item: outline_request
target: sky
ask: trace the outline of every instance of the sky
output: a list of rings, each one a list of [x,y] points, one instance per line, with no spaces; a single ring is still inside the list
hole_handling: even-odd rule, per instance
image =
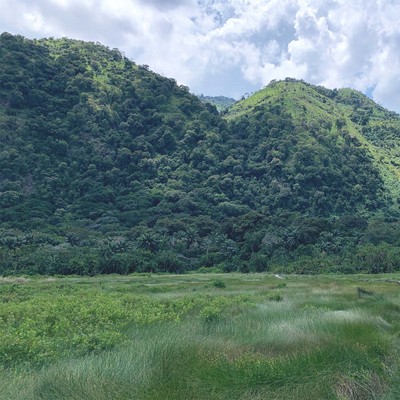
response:
[[[351,87],[367,94],[384,107],[400,113],[400,1],[396,0],[135,0],[0,0],[0,31],[23,35],[29,38],[54,37],[65,37],[97,42],[119,49],[129,58],[139,64],[149,65],[150,69],[190,87],[191,92],[198,94],[227,96],[237,98],[262,88],[272,80],[290,77],[331,88]]]

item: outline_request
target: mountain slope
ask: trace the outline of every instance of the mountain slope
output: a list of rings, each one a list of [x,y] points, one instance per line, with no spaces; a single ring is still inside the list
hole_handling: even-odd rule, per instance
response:
[[[264,185],[269,193],[270,203],[282,208],[290,208],[303,212],[311,209],[313,214],[322,215],[378,209],[389,202],[390,192],[384,185],[383,177],[372,155],[359,139],[360,135],[355,124],[347,117],[342,108],[310,85],[291,80],[284,82],[276,82],[252,96],[236,104],[228,111],[226,118],[231,124],[231,128],[242,141],[235,146],[242,149],[247,159],[247,165],[253,175],[265,181]]]
[[[226,118],[230,121],[237,120],[244,116],[263,110],[268,110],[274,112],[278,109],[282,109],[293,119],[293,124],[307,136],[315,135],[318,130],[327,137],[335,138],[340,141],[352,140],[366,150],[366,154],[372,158],[374,167],[378,170],[392,199],[397,202],[400,197],[400,116],[381,107],[359,92],[351,89],[330,90],[322,87],[317,87],[304,82],[291,79],[286,79],[285,81],[273,82],[264,89],[247,99],[237,103],[229,110]],[[310,139],[306,137],[306,141]]]
[[[186,173],[181,169],[181,158],[191,158],[191,152],[209,129],[224,130],[224,125],[213,108],[203,104],[184,87],[178,87],[174,81],[150,72],[145,66],[137,66],[118,52],[95,44],[69,40],[49,40],[31,41],[3,33],[1,37],[2,67],[0,138],[4,146],[0,161],[1,177],[1,203],[0,220],[14,225],[20,220],[24,227],[57,222],[58,216],[72,213],[72,219],[85,219],[96,224],[107,214],[108,220],[133,226],[147,217],[146,210],[153,204],[159,202],[155,187]],[[173,153],[176,157],[173,163],[168,156]],[[190,184],[197,185],[194,176]]]
[[[371,254],[387,254],[386,259],[370,257],[368,270],[394,268],[399,235],[396,210],[392,200],[396,195],[396,163],[388,164],[396,154],[398,117],[369,102],[355,92],[331,91],[294,81],[277,83],[234,105],[223,119],[212,104],[204,104],[185,87],[135,64],[118,51],[97,44],[65,39],[30,40],[3,33],[0,37],[0,227],[0,273],[20,272],[41,273],[91,273],[150,271],[180,272],[192,268],[217,266],[226,270],[265,270],[282,267],[300,272],[328,269],[334,270],[357,269],[360,261]],[[365,107],[372,107],[374,117],[365,122]],[[392,125],[390,140],[385,141],[388,116]],[[364,249],[364,245],[389,245],[386,249]]]

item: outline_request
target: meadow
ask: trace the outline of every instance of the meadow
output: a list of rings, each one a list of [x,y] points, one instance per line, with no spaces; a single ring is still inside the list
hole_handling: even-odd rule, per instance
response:
[[[179,275],[142,274],[123,276],[114,275],[90,277],[0,277],[0,400],[105,400],[242,399],[323,399],[354,400],[375,399],[394,400],[400,397],[400,274],[372,275],[355,275],[283,276],[267,274],[195,274]]]

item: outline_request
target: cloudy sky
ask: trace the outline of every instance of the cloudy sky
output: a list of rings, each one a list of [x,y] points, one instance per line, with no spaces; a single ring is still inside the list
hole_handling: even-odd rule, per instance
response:
[[[100,42],[110,47],[117,47],[138,64],[148,64],[151,69],[190,87],[192,92],[213,95],[224,95],[237,98],[245,93],[260,89],[273,79],[292,77],[333,88],[352,87],[368,94],[385,107],[400,112],[400,1],[396,0],[102,0],[0,0],[0,30],[32,38],[47,37],[67,37]]]

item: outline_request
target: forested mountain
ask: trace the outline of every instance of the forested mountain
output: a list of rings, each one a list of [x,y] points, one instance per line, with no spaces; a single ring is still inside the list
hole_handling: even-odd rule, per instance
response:
[[[313,152],[319,154],[322,161],[324,151],[330,153],[332,158],[340,156],[340,152],[348,158],[346,164],[356,161],[347,153],[346,147],[351,147],[350,151],[354,153],[356,147],[372,161],[373,167],[377,169],[386,186],[386,193],[390,195],[397,204],[400,197],[400,119],[398,114],[386,110],[361,93],[351,89],[330,90],[323,87],[317,87],[303,82],[288,78],[284,81],[278,82],[272,82],[264,89],[244,101],[239,102],[230,109],[227,119],[243,125],[249,120],[256,124],[256,120],[268,119],[271,114],[277,114],[286,113],[293,122],[294,128],[290,130],[291,135],[296,133],[299,141],[295,146],[291,146],[291,154],[296,153],[297,147],[306,146],[312,146]],[[356,166],[346,165],[351,168],[370,168],[358,161]],[[254,128],[258,133],[267,126],[263,122]],[[367,180],[371,180],[371,171],[366,172]],[[285,132],[279,139],[286,139]],[[337,151],[339,154],[332,154],[332,150]],[[288,163],[295,162],[292,158]],[[341,169],[336,165],[335,170]],[[325,184],[330,181],[325,179]]]
[[[273,82],[263,90],[236,104],[222,117],[212,104],[204,104],[185,87],[135,64],[118,51],[97,44],[65,39],[30,40],[5,33],[0,36],[0,273],[86,273],[166,271],[177,272],[203,267],[248,271],[281,270],[301,272],[340,271],[387,271],[400,268],[398,209],[399,189],[399,116],[383,109],[358,92],[346,89],[333,91],[292,80]]]
[[[198,95],[199,99],[204,103],[209,103],[215,106],[219,112],[225,111],[226,110],[236,103],[235,99],[224,96],[205,96],[201,94],[202,95]]]

